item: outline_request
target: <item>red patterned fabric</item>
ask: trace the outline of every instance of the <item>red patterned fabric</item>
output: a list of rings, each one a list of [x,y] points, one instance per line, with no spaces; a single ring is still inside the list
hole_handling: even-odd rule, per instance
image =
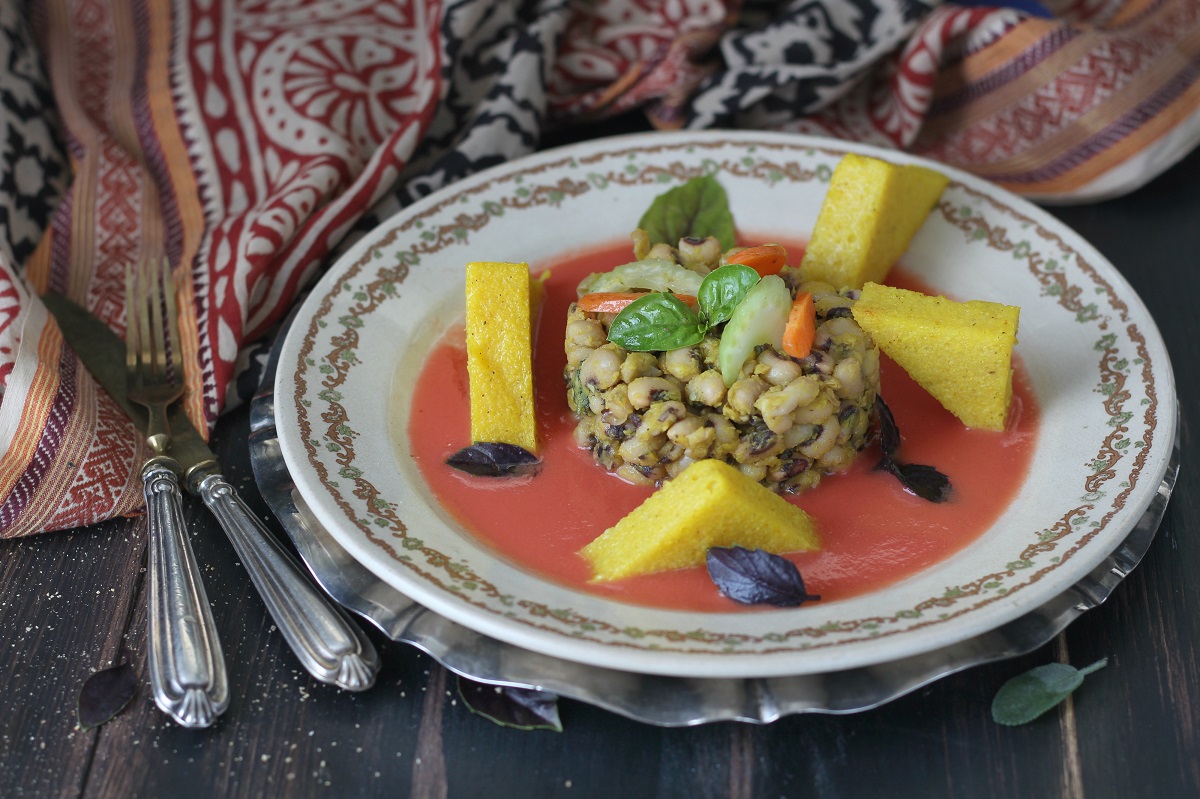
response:
[[[178,281],[188,414],[205,430],[215,421],[244,367],[245,346],[260,338],[345,243],[386,213],[467,173],[531,152],[547,128],[642,109],[657,128],[754,127],[819,133],[909,150],[974,172],[1046,203],[1090,201],[1131,191],[1194,148],[1200,129],[1200,0],[1056,0],[1044,16],[1002,7],[941,5],[915,0],[744,3],[733,0],[457,0],[434,3],[367,0],[249,0],[233,3],[132,0],[38,0],[28,20],[16,0],[0,0],[0,62],[18,65],[0,84],[0,519],[0,537],[81,526],[141,508],[137,466],[147,453],[136,431],[85,371],[36,296],[51,291],[75,299],[123,334],[123,272],[170,260]]]

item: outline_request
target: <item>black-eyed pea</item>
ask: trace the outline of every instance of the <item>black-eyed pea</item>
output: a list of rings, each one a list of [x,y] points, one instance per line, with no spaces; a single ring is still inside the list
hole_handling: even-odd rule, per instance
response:
[[[802,375],[802,368],[795,360],[780,355],[772,349],[764,349],[758,359],[758,364],[755,368],[755,374],[761,377],[772,386],[785,386]]]
[[[841,361],[835,366],[832,376],[837,382],[836,395],[843,399],[852,399],[861,395],[865,387],[861,361],[856,358],[848,358]]]
[[[687,410],[683,403],[677,400],[653,402],[647,409],[638,428],[638,437],[660,436],[664,434],[678,422],[687,416]]]
[[[639,377],[629,382],[628,398],[633,407],[637,409],[646,409],[654,402],[670,400],[681,400],[680,386],[678,382],[663,376],[654,377]]]
[[[617,455],[627,463],[644,466],[651,466],[659,463],[658,451],[665,439],[657,437],[644,437],[634,436],[622,442],[617,449]]]
[[[708,369],[687,382],[686,387],[688,401],[694,405],[704,405],[710,407],[718,407],[724,402],[726,394],[726,387],[720,373],[714,369]]]
[[[566,327],[566,340],[568,347],[572,345],[594,349],[601,347],[607,342],[606,331],[597,319],[589,318],[571,320]]]
[[[703,369],[703,364],[697,350],[692,347],[685,347],[665,352],[660,358],[660,366],[662,371],[682,381],[689,381],[699,375]]]
[[[734,420],[742,421],[755,411],[754,404],[761,395],[767,390],[768,386],[766,382],[756,376],[751,375],[735,381],[730,387],[727,394],[726,407],[734,411],[737,415]]]
[[[835,419],[830,419],[828,423],[821,426],[821,431],[815,440],[800,447],[799,451],[807,458],[811,460],[818,460],[833,448],[836,444],[840,428]]]
[[[630,383],[640,377],[656,377],[662,374],[658,366],[657,357],[651,352],[629,352],[621,366],[620,373],[621,380],[626,383]]]
[[[613,386],[620,378],[621,368],[624,358],[621,350],[615,347],[605,346],[593,351],[582,363],[580,369],[580,379],[586,385],[603,391]]]

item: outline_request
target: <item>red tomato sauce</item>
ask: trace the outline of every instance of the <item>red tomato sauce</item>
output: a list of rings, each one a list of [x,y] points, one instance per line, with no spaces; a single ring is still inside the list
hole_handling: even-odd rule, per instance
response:
[[[577,448],[572,437],[575,419],[566,402],[564,339],[566,311],[583,276],[631,260],[629,243],[617,243],[556,262],[551,270],[534,353],[536,405],[543,464],[536,476],[498,479],[469,476],[444,465],[445,458],[469,443],[469,402],[462,326],[450,331],[432,351],[416,383],[408,434],[414,459],[437,501],[466,529],[514,564],[550,580],[617,600],[672,609],[717,612],[744,608],[719,594],[703,567],[631,578],[606,584],[589,583],[590,569],[578,550],[640,504],[653,490],[628,484],[594,464],[590,452]],[[894,477],[872,469],[881,457],[877,444],[868,445],[847,472],[825,476],[816,489],[787,498],[813,516],[822,539],[822,551],[788,556],[800,567],[808,591],[828,602],[874,591],[928,568],[968,546],[1002,514],[1025,477],[1035,444],[1038,415],[1033,393],[1018,362],[1014,379],[1014,407],[1004,433],[967,429],[885,356],[882,360],[881,393],[891,409],[904,439],[897,456],[902,462],[931,464],[951,478],[953,499],[936,505],[905,492]],[[891,271],[890,284],[932,292],[899,269]],[[790,245],[791,263],[798,263],[801,247]]]

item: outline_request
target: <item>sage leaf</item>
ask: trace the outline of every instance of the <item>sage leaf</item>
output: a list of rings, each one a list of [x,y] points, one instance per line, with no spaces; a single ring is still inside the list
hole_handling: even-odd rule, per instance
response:
[[[445,464],[473,475],[489,477],[517,476],[536,472],[541,463],[537,457],[520,446],[501,442],[477,442],[461,449],[446,459]]]
[[[931,465],[901,463],[895,456],[901,442],[901,435],[892,413],[881,395],[877,395],[875,405],[880,424],[880,439],[882,458],[875,468],[886,471],[896,477],[907,491],[921,498],[934,503],[946,502],[952,494],[950,478]]]
[[[544,729],[561,732],[562,728],[557,705],[557,695],[539,690],[483,684],[460,676],[458,680],[459,695],[469,710],[488,719],[501,726],[525,730]]]
[[[755,270],[747,266],[738,264],[728,264],[718,268],[705,277],[700,286],[697,297],[702,319],[709,328],[728,320],[736,307],[761,278]]]
[[[706,560],[709,575],[722,594],[735,601],[744,604],[769,604],[780,607],[794,607],[809,601],[819,600],[821,596],[808,594],[798,568],[788,559],[763,550],[734,547],[712,547],[707,552]]]
[[[736,242],[734,223],[725,190],[713,175],[705,175],[688,181],[656,197],[637,225],[647,232],[652,243],[662,242],[676,247],[680,239],[688,236],[700,238],[712,236],[719,240],[723,251],[733,247]]]
[[[706,329],[697,314],[673,294],[654,292],[636,300],[621,310],[610,326],[608,340],[630,351],[659,351],[676,349],[694,345],[703,340]]]
[[[78,721],[81,728],[88,730],[105,723],[121,712],[135,696],[137,687],[137,677],[131,664],[124,657],[119,664],[93,673],[83,684],[77,702]]]
[[[1083,669],[1078,669],[1067,664],[1052,663],[1036,667],[1007,681],[999,690],[994,698],[991,710],[994,721],[1005,726],[1016,726],[1032,721],[1060,703],[1082,684],[1085,676],[1106,666],[1108,658],[1104,658]]]

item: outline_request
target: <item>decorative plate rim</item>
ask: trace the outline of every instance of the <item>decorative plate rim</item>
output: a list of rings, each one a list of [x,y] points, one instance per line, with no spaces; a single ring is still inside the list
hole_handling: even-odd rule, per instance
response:
[[[1063,590],[1111,552],[1148,504],[1166,468],[1175,426],[1173,374],[1157,328],[1134,291],[1097,251],[1046,212],[977,178],[937,164],[928,164],[950,175],[955,193],[977,205],[941,203],[945,223],[1027,264],[1047,296],[1082,323],[1097,325],[1101,393],[1112,429],[1094,455],[1094,472],[1084,481],[1084,502],[1067,510],[1000,573],[987,573],[885,617],[877,615],[804,626],[806,609],[763,613],[754,617],[621,609],[596,615],[597,607],[621,605],[560,587],[547,589],[554,598],[566,595],[578,601],[565,606],[519,597],[481,574],[482,564],[457,560],[407,533],[408,526],[356,464],[356,434],[339,390],[359,365],[352,357],[366,318],[389,302],[424,257],[455,245],[516,209],[559,207],[624,174],[599,172],[599,164],[644,156],[676,159],[636,175],[638,180],[674,179],[713,166],[694,154],[729,150],[791,155],[793,161],[747,159],[760,180],[828,180],[828,160],[851,150],[903,162],[929,163],[903,154],[837,141],[789,134],[710,132],[679,134],[644,134],[587,142],[520,159],[460,181],[397,214],[359,242],[329,270],[302,307],[284,345],[280,363],[296,365],[293,374],[281,368],[275,385],[282,453],[300,491],[322,523],[354,557],[391,584],[442,615],[497,638],[550,654],[630,670],[686,676],[761,676],[822,671],[881,662],[947,644],[1014,619],[1055,589]],[[1128,425],[1135,420],[1132,362],[1139,360],[1143,433],[1135,447]],[[989,220],[989,213],[1035,230],[1040,245],[1014,240],[1006,227]],[[1089,517],[1107,482],[1125,476],[1101,520]],[[1058,246],[1066,263],[1053,266],[1042,256],[1040,244]],[[1037,558],[1069,538],[1073,543],[1048,564]],[[401,241],[414,242],[388,263],[384,253]],[[625,617],[658,619],[659,625],[621,625]],[[1109,328],[1109,312],[1125,325],[1123,338]],[[876,646],[882,640],[907,636],[903,645]],[[499,565],[502,586],[515,569]],[[1019,573],[1032,576],[1006,586],[1001,583]],[[804,170],[801,156],[816,160],[817,168]],[[1106,313],[1084,291],[1091,287]],[[971,625],[955,623],[969,614]]]

